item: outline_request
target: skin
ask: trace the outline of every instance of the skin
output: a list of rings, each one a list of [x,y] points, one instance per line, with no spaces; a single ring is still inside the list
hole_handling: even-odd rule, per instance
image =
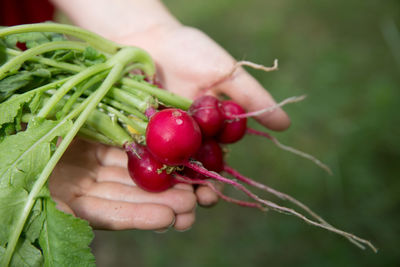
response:
[[[166,89],[192,99],[204,93],[215,95],[225,94],[249,111],[257,110],[276,103],[270,94],[251,76],[240,67],[230,79],[223,79],[232,69],[236,60],[205,34],[197,29],[185,26],[172,16],[162,3],[156,0],[84,0],[53,0],[54,4],[69,17],[74,24],[92,31],[119,43],[141,47],[150,53],[158,66],[158,77]],[[95,228],[117,230],[126,229],[163,230],[171,226],[178,230],[188,230],[194,222],[196,202],[202,206],[213,206],[219,199],[209,188],[201,186],[194,192],[192,186],[180,184],[162,193],[157,194],[144,192],[135,186],[129,177],[126,168],[126,154],[121,150],[78,140],[74,142],[54,171],[50,181],[50,189],[60,209],[85,219]],[[286,113],[280,109],[256,118],[261,124],[270,129],[280,131],[289,127],[290,121]]]

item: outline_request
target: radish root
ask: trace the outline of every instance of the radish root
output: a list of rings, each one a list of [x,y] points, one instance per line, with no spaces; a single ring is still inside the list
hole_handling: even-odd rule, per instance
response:
[[[217,79],[216,81],[205,87],[200,90],[204,93],[222,83],[231,78],[236,71],[238,69],[243,66],[247,66],[252,68],[254,69],[261,70],[267,72],[275,71],[278,70],[278,59],[274,59],[273,66],[269,67],[259,64],[254,63],[250,61],[246,61],[244,60],[236,62],[228,73]]]
[[[321,217],[314,212],[307,206],[293,197],[282,192],[276,190],[264,184],[258,182],[250,178],[243,175],[233,168],[225,164],[224,167],[224,171],[240,181],[272,194],[277,197],[283,200],[288,201],[304,210],[312,217],[324,225],[333,227]],[[348,237],[346,237],[348,240],[363,249],[365,248],[362,246],[360,247],[358,242],[354,242],[354,240]]]
[[[277,212],[295,216],[307,223],[314,226],[325,229],[332,232],[345,237],[360,248],[365,250],[365,246],[370,247],[376,254],[377,249],[370,241],[360,238],[352,234],[338,229],[329,224],[320,217],[314,213],[303,204],[302,207],[306,207],[307,212],[311,211],[313,215],[319,222],[314,221],[308,218],[302,214],[290,208],[285,207],[264,199],[262,199],[253,193],[241,184],[237,182],[222,176],[217,173],[209,171],[200,165],[196,162],[188,162],[184,165],[201,174],[206,176],[231,185],[238,189],[257,202],[262,204],[266,207],[273,210],[277,211]],[[288,198],[286,194],[281,193],[277,195]],[[298,200],[296,204],[300,203]]]
[[[214,192],[222,199],[228,202],[236,204],[241,206],[257,208],[263,211],[267,211],[268,209],[258,203],[238,200],[225,195],[219,190],[217,189],[213,183],[207,180],[197,179],[190,178],[182,175],[175,175],[175,177],[177,181],[189,184],[196,185],[203,185],[207,186]]]
[[[259,131],[251,128],[247,128],[247,132],[248,134],[260,136],[265,137],[271,140],[275,145],[283,150],[285,150],[304,158],[308,159],[312,161],[318,166],[324,170],[330,175],[334,175],[331,169],[327,165],[323,163],[315,157],[311,155],[294,148],[283,144],[279,142],[277,138],[274,137],[268,133]]]
[[[259,110],[251,112],[241,114],[231,115],[227,115],[228,119],[238,119],[256,116],[264,113],[271,112],[287,104],[292,103],[300,102],[306,98],[306,95],[301,95],[303,96],[295,96],[287,98],[282,101],[281,102],[269,107]]]

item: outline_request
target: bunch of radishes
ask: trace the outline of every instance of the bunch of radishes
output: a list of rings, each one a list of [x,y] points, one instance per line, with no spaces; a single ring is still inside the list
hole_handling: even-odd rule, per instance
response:
[[[264,211],[270,209],[280,212],[293,215],[312,225],[334,232],[345,237],[358,246],[364,248],[363,244],[375,249],[370,242],[336,228],[328,223],[304,204],[292,197],[243,175],[225,163],[224,158],[224,152],[221,145],[234,143],[242,139],[246,133],[267,137],[281,148],[311,160],[326,171],[331,172],[328,167],[312,156],[288,146],[283,145],[268,133],[261,132],[247,127],[247,118],[271,111],[285,104],[302,100],[305,97],[295,97],[289,98],[274,106],[257,111],[248,113],[237,103],[231,100],[222,100],[210,95],[203,95],[192,103],[187,111],[176,108],[168,108],[159,110],[151,109],[146,111],[149,121],[146,128],[145,141],[126,143],[124,147],[128,155],[128,170],[135,183],[140,187],[148,191],[155,192],[163,191],[178,183],[183,183],[208,186],[224,200],[241,206],[257,208]],[[295,210],[259,197],[247,188],[242,183],[258,188],[290,202],[306,212],[312,219]],[[230,185],[241,191],[249,197],[250,201],[236,199],[223,194],[210,179]],[[230,179],[221,175],[223,171],[236,179]]]
[[[48,194],[47,180],[59,160],[77,134],[97,142],[124,148],[128,155],[128,170],[135,183],[144,190],[155,192],[166,190],[176,183],[183,183],[208,186],[224,200],[243,206],[265,210],[270,209],[295,216],[310,224],[342,235],[360,247],[369,246],[375,251],[375,247],[368,241],[333,227],[303,204],[294,198],[244,176],[224,162],[224,153],[221,145],[238,142],[246,133],[265,137],[281,148],[311,160],[329,172],[329,168],[311,155],[281,144],[271,134],[247,128],[247,118],[271,111],[285,104],[300,101],[303,97],[289,98],[271,107],[248,113],[238,104],[230,100],[221,100],[209,95],[204,95],[193,101],[161,89],[154,77],[156,71],[154,62],[146,52],[138,48],[120,45],[85,30],[73,26],[49,23],[18,26],[0,29],[0,81],[3,85],[4,92],[0,98],[0,119],[0,143],[5,151],[11,148],[10,159],[0,161],[4,181],[22,180],[23,183],[5,182],[4,192],[17,192],[19,210],[15,210],[15,221],[13,233],[3,244],[7,244],[6,248],[0,246],[0,252],[5,251],[0,265],[8,265],[22,238],[34,247],[39,243],[45,254],[58,249],[46,248],[48,236],[40,238],[37,230],[26,227],[27,223],[38,225],[43,223],[32,223],[29,218],[62,218],[56,222],[64,221],[73,224],[76,218],[68,218],[53,211],[42,210],[43,216],[33,216],[35,206],[54,207]],[[293,204],[304,211],[310,218],[293,209],[282,206],[254,194],[244,184],[261,189]],[[218,181],[236,188],[248,196],[249,200],[236,199],[223,194],[211,180]],[[238,62],[231,71],[210,88],[231,77],[238,66],[245,65],[268,71],[277,69],[275,60],[274,67],[269,68],[249,62]],[[70,238],[75,246],[77,238],[73,236],[61,236],[53,228],[50,235],[64,240]],[[15,206],[15,198],[3,197],[6,206]],[[31,158],[42,159],[41,164],[31,165]],[[33,185],[26,200],[18,197],[28,195],[26,184]],[[36,232],[30,236],[24,232],[26,228]],[[230,175],[235,179],[226,178],[223,173]],[[46,154],[49,159],[38,157]],[[81,246],[87,246],[86,240]],[[30,251],[26,257],[33,255]]]
[[[156,192],[163,191],[182,179],[178,179],[175,177],[205,178],[210,176],[209,170],[218,173],[224,170],[223,152],[219,143],[233,143],[241,139],[245,135],[247,118],[235,118],[239,114],[244,114],[244,109],[235,102],[228,100],[221,101],[211,95],[205,95],[194,101],[187,112],[176,108],[170,108],[162,110],[150,115],[150,119],[146,131],[146,146],[135,144],[125,145],[129,158],[128,168],[135,183],[146,190]],[[192,170],[194,161],[201,164],[209,171],[204,170],[200,173]]]

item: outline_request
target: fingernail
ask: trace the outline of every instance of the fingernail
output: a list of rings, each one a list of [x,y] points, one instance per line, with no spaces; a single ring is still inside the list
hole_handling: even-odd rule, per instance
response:
[[[167,232],[169,229],[170,228],[162,228],[164,229],[155,230],[154,232],[158,234],[162,234]]]
[[[176,219],[176,217],[174,217],[172,222],[168,227],[157,230],[154,230],[154,232],[159,234],[166,233],[170,228],[174,226]]]
[[[176,221],[176,217],[174,217],[172,223],[167,227],[169,228],[173,227]]]
[[[192,227],[188,227],[190,228],[182,229],[183,230],[174,229],[178,232],[184,232],[188,231],[192,229]]]

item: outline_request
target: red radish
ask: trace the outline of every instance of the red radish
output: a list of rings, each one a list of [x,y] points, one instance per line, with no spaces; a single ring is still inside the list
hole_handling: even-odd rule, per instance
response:
[[[216,97],[209,95],[204,95],[194,101],[190,107],[188,113],[195,119],[199,126],[202,132],[203,136],[208,137],[215,136],[222,126],[224,119],[223,115],[220,109],[221,103]]]
[[[197,152],[193,157],[193,159],[199,161],[207,170],[212,171],[219,173],[224,169],[223,151],[220,145],[213,139],[209,138],[210,139],[204,139],[201,146]],[[189,168],[185,168],[184,173],[187,176],[191,178],[204,179],[206,177],[196,172]]]
[[[178,165],[182,165],[189,160],[189,158],[195,154],[200,147],[202,138],[201,131],[195,120],[184,111],[177,109],[166,109],[156,113],[151,117],[146,130],[146,140],[148,149],[156,159],[165,164],[174,166]]]
[[[245,113],[245,111],[240,105],[235,102],[231,100],[226,100],[221,102],[221,109],[224,115],[225,120],[221,129],[216,137],[219,142],[225,144],[234,143],[242,139],[246,132],[247,126],[247,118],[234,119],[230,119],[230,117],[236,115]]]
[[[193,158],[198,161],[202,163],[205,168],[211,171],[217,172],[217,173],[221,172],[224,168],[223,153],[221,146],[213,139],[207,139],[205,140],[204,140],[201,146]]]
[[[266,137],[274,142],[280,148],[291,152],[300,156],[311,160],[320,167],[325,170],[330,174],[332,173],[328,166],[327,166],[314,157],[296,149],[280,144],[277,139],[266,133],[247,128],[247,118],[259,115],[264,113],[271,112],[284,105],[301,101],[305,98],[305,96],[293,97],[288,98],[274,105],[260,110],[247,113],[245,111],[239,104],[231,100],[220,101],[216,98],[212,96],[202,96],[193,102],[192,106],[190,107],[189,112],[195,119],[202,130],[204,136],[214,136],[216,133],[216,138],[220,143],[227,144],[234,143],[242,139],[246,133]],[[221,129],[216,132],[215,129]]]
[[[165,165],[160,162],[153,157],[146,147],[138,144],[133,143],[125,147],[128,157],[128,170],[131,177],[136,184],[141,188],[147,191],[152,192],[160,192],[166,190],[171,187],[174,183],[174,177],[165,170]]]
[[[286,104],[297,102],[303,100],[305,96],[287,98],[281,102],[272,106],[259,110],[247,113],[245,111],[239,104],[231,100],[220,101],[216,97],[209,95],[204,95],[194,101],[190,107],[188,112],[196,121],[199,125],[204,137],[212,137],[217,136],[217,138],[222,143],[233,143],[239,141],[244,135],[246,130],[247,118],[256,116],[264,113],[271,112]]]

